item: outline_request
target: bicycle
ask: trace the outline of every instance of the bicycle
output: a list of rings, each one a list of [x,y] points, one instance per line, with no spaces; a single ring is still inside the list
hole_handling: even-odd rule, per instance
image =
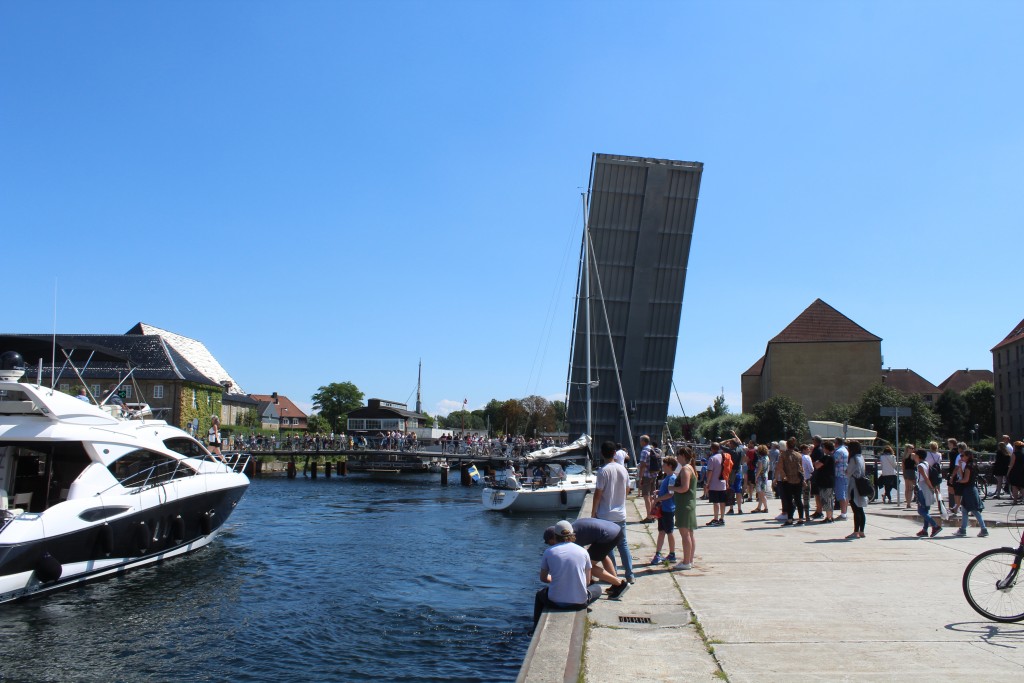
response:
[[[1022,561],[1024,557],[1024,538],[1021,534],[1021,529],[1024,524],[1024,511],[1011,509],[1008,515],[1008,525],[1015,531],[1018,542],[1018,548],[1005,547],[990,549],[976,556],[966,567],[962,581],[963,592],[970,606],[981,615],[994,621],[1009,623],[1024,620],[1024,585],[1017,589]]]

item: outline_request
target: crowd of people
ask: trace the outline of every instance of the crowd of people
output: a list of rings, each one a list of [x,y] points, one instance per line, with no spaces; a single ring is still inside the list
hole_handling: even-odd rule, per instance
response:
[[[878,456],[876,481],[870,479],[861,444],[857,440],[812,438],[810,443],[801,443],[795,438],[763,444],[744,442],[733,432],[731,439],[710,444],[708,456],[700,464],[691,445],[677,446],[674,455],[665,456],[654,439],[641,435],[635,482],[647,513],[642,523],[657,523],[657,542],[651,566],[673,563],[672,570],[689,570],[694,565],[697,489],[703,488],[701,499],[711,502],[712,518],[705,527],[725,526],[727,516],[744,514],[743,502],[757,503],[747,514],[769,513],[768,493],[780,502],[781,511],[775,518],[783,528],[853,519],[848,541],[866,538],[866,507],[880,489],[883,502],[892,504],[901,470],[893,448],[886,445]],[[602,595],[595,581],[606,581],[608,597],[618,599],[635,580],[633,560],[626,537],[626,501],[630,488],[627,466],[631,455],[619,444],[607,441],[601,444],[602,467],[598,471],[590,518],[561,522],[545,531],[544,540],[549,546],[542,559],[541,580],[548,585],[535,596],[535,623],[544,609],[582,609]],[[978,484],[980,474],[975,452],[964,443],[950,437],[945,459],[936,441],[923,450],[907,443],[902,466],[907,509],[915,504],[923,526],[917,537],[934,537],[943,530],[942,519],[960,520],[955,536],[967,536],[970,516],[976,519],[981,537],[988,536]],[[1003,436],[998,446],[993,471],[997,481],[997,499],[1006,491],[1014,504],[1024,502],[1024,443]],[[941,482],[947,482],[948,509],[942,509]],[[616,550],[623,577],[614,563]],[[678,554],[674,531],[679,530]],[[667,541],[668,554],[661,555]]]

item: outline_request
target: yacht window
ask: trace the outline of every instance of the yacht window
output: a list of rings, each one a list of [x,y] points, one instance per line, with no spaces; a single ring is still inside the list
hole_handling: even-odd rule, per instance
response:
[[[11,498],[16,494],[32,494],[28,510],[32,512],[41,512],[63,500],[62,494],[91,462],[81,442],[2,442],[0,448],[0,488],[5,488]],[[7,462],[13,462],[13,466],[7,470]],[[7,479],[8,475],[13,481]]]
[[[126,454],[111,464],[108,468],[121,485],[128,489],[139,488],[146,488],[165,483],[174,479],[195,475],[194,471],[183,462],[169,456],[143,449],[139,449]]]
[[[207,453],[199,443],[191,439],[184,437],[172,437],[164,440],[164,444],[168,449],[187,457],[206,458]]]

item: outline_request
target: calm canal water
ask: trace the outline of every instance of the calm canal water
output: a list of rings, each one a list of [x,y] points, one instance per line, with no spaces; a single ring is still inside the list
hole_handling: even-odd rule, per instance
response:
[[[514,681],[528,646],[543,530],[558,518],[514,518],[482,510],[479,487],[439,486],[439,476],[413,476],[397,481],[378,481],[356,476],[316,480],[256,479],[216,542],[191,556],[31,602],[0,606],[0,681],[273,681]]]

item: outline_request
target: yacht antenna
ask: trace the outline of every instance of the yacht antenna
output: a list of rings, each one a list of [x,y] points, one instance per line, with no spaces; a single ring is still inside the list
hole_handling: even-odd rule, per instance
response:
[[[51,357],[51,395],[56,384],[55,376],[56,337],[57,321],[57,281],[55,277],[54,286],[53,326]]]

